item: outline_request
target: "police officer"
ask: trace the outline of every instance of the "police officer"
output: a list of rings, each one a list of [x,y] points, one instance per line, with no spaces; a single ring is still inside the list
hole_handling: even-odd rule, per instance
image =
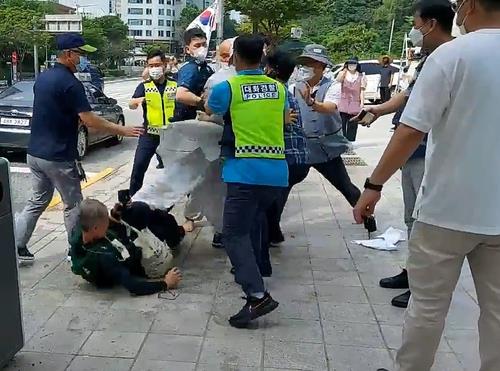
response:
[[[130,183],[130,194],[133,195],[142,187],[145,173],[149,166],[151,159],[156,152],[160,141],[160,129],[168,125],[174,113],[175,99],[175,95],[177,87],[177,83],[166,78],[165,71],[165,66],[167,61],[164,53],[159,50],[155,50],[150,52],[147,57],[148,71],[150,79],[143,82],[138,85],[129,104],[129,108],[136,109],[141,105],[143,110],[146,133],[140,137],[135,155],[133,168]]]
[[[208,51],[207,39],[205,33],[199,28],[188,29],[184,34],[185,50],[187,57],[186,63],[182,65],[178,73],[177,81],[178,83],[178,88],[176,96],[176,103],[174,119],[176,121],[195,119],[197,110],[204,110],[204,102],[202,98],[204,87],[208,79],[214,72],[211,67],[207,65],[206,58]]]
[[[220,115],[225,117],[221,154],[224,159],[223,170],[223,179],[227,186],[223,223],[223,242],[234,269],[236,282],[240,284],[247,296],[247,303],[238,313],[229,319],[230,326],[240,328],[246,327],[251,321],[276,309],[278,304],[265,289],[262,276],[270,273],[263,271],[259,234],[263,235],[260,225],[260,218],[288,184],[288,170],[284,150],[284,130],[285,112],[288,108],[286,90],[284,85],[264,75],[259,68],[263,53],[264,41],[259,35],[237,37],[235,41],[233,59],[238,75],[215,86],[206,106],[207,113]]]
[[[33,261],[34,257],[26,247],[36,226],[37,220],[50,203],[55,189],[59,192],[65,205],[64,214],[65,227],[69,237],[78,221],[79,207],[82,198],[78,163],[77,139],[80,122],[98,131],[123,136],[138,136],[143,132],[143,128],[124,127],[108,121],[92,113],[83,85],[74,75],[81,60],[85,53],[94,52],[96,48],[86,45],[81,35],[68,33],[57,36],[58,57],[54,67],[41,73],[34,85],[34,95],[33,116],[31,122],[31,133],[27,153],[27,162],[34,179],[32,196],[24,209],[16,219],[16,243],[20,261]]]

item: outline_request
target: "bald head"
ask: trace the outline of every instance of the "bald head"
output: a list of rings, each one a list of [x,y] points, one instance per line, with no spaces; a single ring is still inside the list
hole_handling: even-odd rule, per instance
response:
[[[219,49],[219,54],[220,62],[224,63],[228,63],[232,54],[233,49],[233,45],[234,39],[226,39],[220,44]]]

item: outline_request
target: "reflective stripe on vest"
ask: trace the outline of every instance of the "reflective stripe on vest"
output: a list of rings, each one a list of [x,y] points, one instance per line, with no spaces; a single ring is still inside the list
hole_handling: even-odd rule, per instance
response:
[[[256,158],[285,159],[284,148],[284,113],[286,98],[285,87],[280,83],[263,75],[239,75],[228,79],[231,90],[230,117],[231,115],[232,128],[235,138],[235,158]]]
[[[163,99],[158,89],[153,81],[144,82],[145,94],[145,99],[147,107],[147,122],[148,126],[147,133],[159,135],[160,128],[169,125],[169,119],[173,116],[175,104],[175,96],[177,88],[177,83],[173,81],[167,81],[163,95]]]

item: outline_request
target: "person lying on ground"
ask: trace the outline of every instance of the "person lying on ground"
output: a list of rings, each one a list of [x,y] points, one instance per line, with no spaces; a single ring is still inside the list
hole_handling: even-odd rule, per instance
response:
[[[141,264],[141,255],[138,250],[125,246],[118,241],[113,233],[108,233],[110,221],[107,207],[97,200],[87,199],[81,203],[80,218],[80,224],[73,232],[71,239],[72,272],[99,288],[108,288],[119,285],[124,287],[133,295],[148,295],[167,290],[176,288],[182,279],[182,275],[178,268],[172,268],[161,280],[147,281],[140,278],[145,278],[144,269]]]

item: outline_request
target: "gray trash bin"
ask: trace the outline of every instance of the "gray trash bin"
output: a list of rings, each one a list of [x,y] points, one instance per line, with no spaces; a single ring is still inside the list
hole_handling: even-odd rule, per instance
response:
[[[0,368],[10,360],[24,345],[21,304],[17,258],[15,246],[14,231],[9,179],[9,162],[5,159],[0,157],[0,291],[2,298],[0,308]]]

